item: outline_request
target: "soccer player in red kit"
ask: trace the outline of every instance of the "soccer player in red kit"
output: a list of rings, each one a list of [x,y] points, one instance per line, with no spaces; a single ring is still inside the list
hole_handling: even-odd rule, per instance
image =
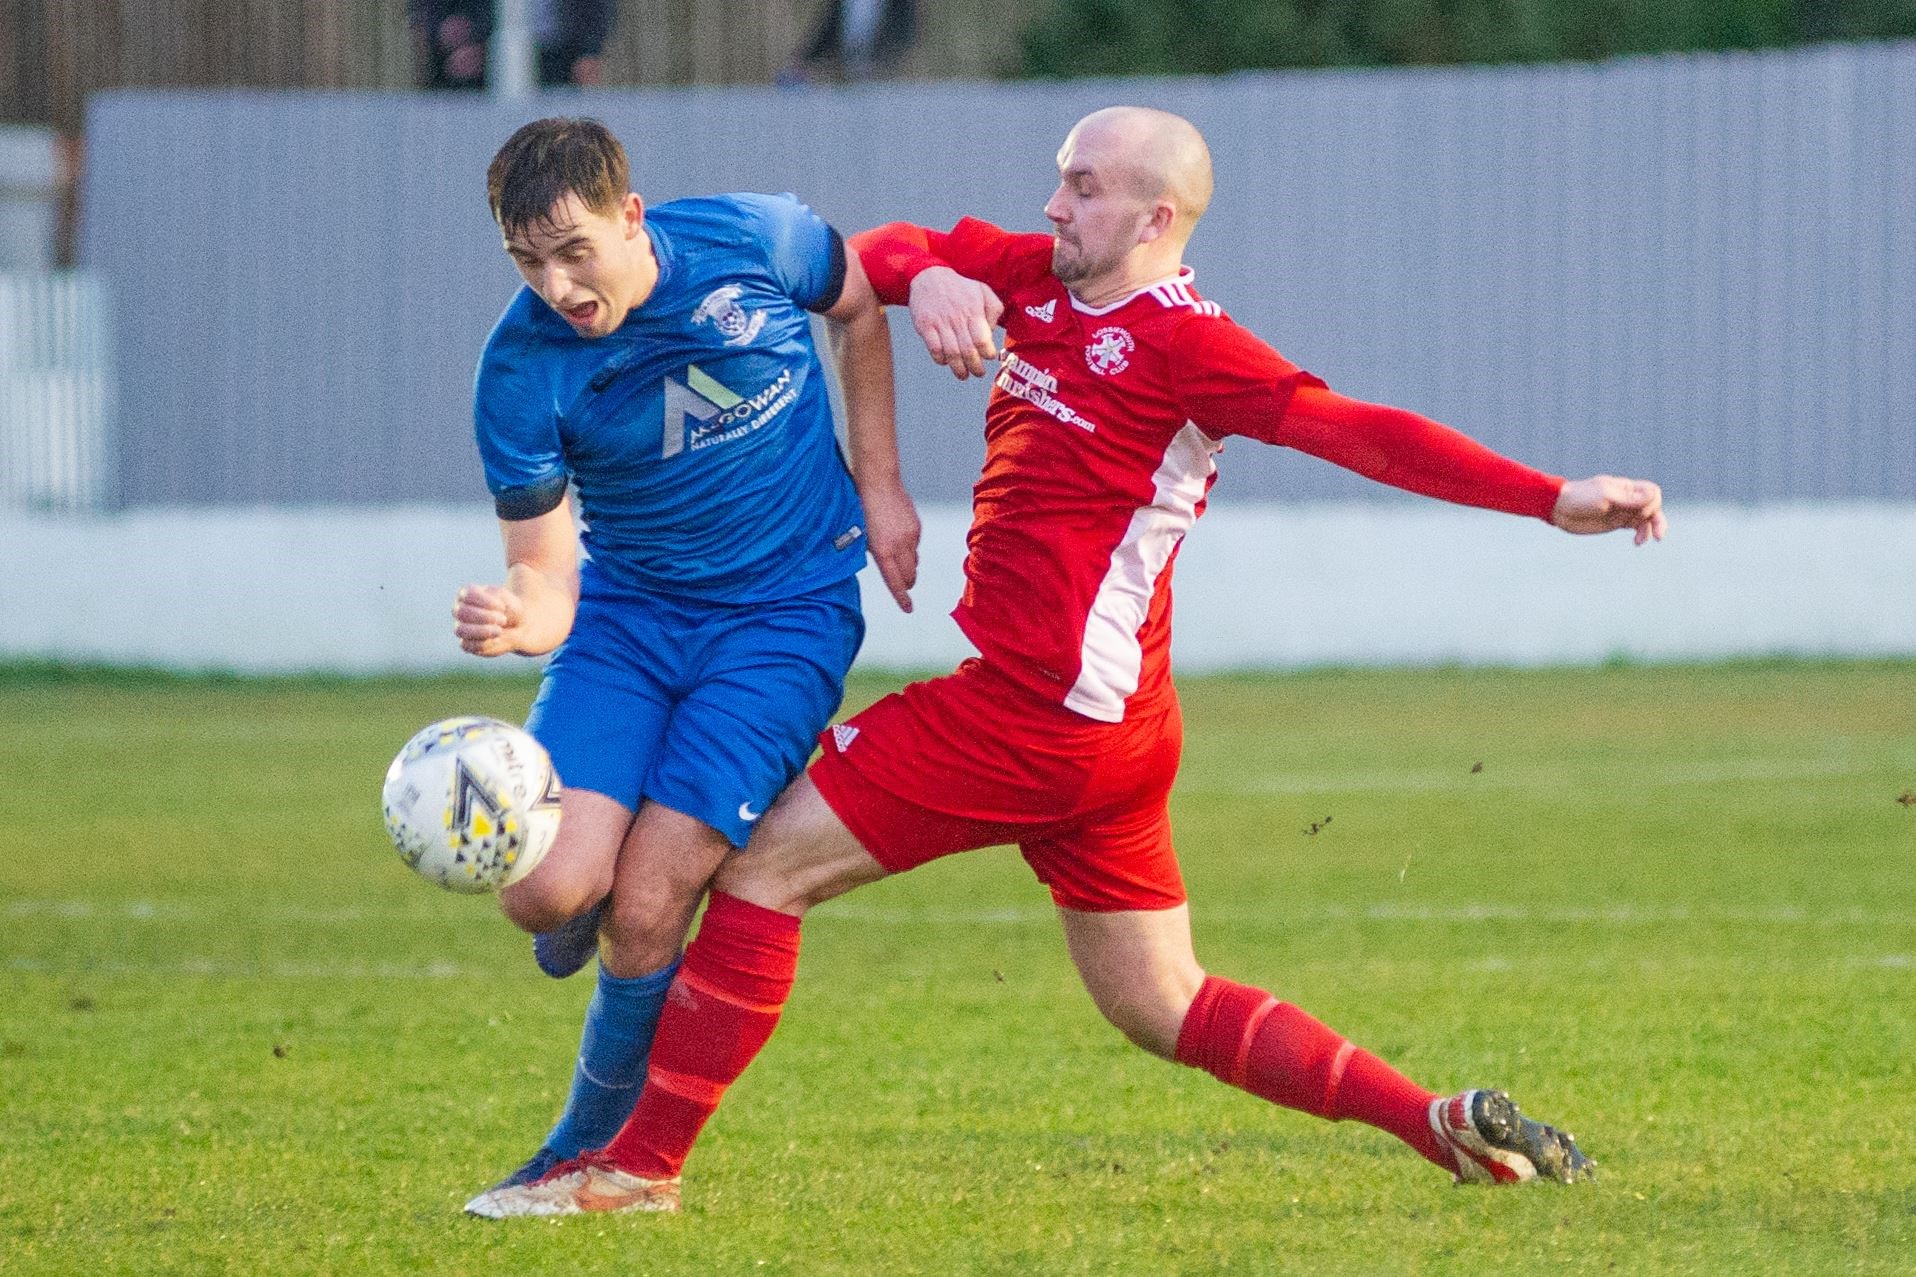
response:
[[[1570,483],[1511,461],[1417,414],[1337,396],[1196,294],[1181,254],[1212,192],[1209,155],[1197,130],[1176,115],[1114,107],[1081,120],[1060,150],[1061,182],[1045,209],[1053,235],[1015,235],[969,219],[945,234],[894,223],[853,239],[882,301],[906,303],[931,355],[961,378],[985,373],[999,322],[1006,336],[986,414],[987,458],[975,491],[964,594],[954,616],[980,654],[949,676],[910,685],[822,735],[823,755],[765,816],[746,851],[720,868],[700,932],[675,979],[634,1116],[607,1148],[556,1167],[543,1181],[482,1196],[469,1210],[492,1216],[677,1209],[680,1168],[706,1118],[773,1031],[795,973],[801,917],[814,903],[953,852],[1013,842],[1055,898],[1071,957],[1099,1010],[1137,1045],[1291,1109],[1379,1126],[1461,1181],[1582,1180],[1593,1168],[1568,1135],[1524,1116],[1502,1091],[1435,1095],[1295,1006],[1199,966],[1167,815],[1182,729],[1168,664],[1171,568],[1181,538],[1203,510],[1221,438],[1234,434],[1301,450],[1411,492],[1542,519],[1579,534],[1633,528],[1638,543],[1664,535],[1658,486],[1604,475]]]

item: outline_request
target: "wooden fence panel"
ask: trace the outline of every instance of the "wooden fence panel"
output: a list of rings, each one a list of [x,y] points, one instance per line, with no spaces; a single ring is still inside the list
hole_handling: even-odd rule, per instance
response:
[[[69,133],[81,130],[87,96],[97,89],[130,87],[406,88],[413,73],[403,0],[0,0],[0,122],[51,124]],[[620,0],[605,59],[607,86],[768,83],[812,30],[827,0]],[[982,78],[1010,68],[1019,20],[1031,7],[1013,0],[921,0],[920,40],[898,70],[907,79]]]

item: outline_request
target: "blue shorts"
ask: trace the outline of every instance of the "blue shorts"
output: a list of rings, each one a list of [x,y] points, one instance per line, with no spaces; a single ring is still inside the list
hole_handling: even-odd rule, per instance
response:
[[[551,659],[525,726],[549,751],[563,785],[599,792],[634,811],[647,799],[706,823],[742,848],[755,821],[802,768],[842,698],[845,676],[865,634],[856,577],[790,599],[744,605],[695,603],[656,596],[588,594],[581,600],[570,635]]]

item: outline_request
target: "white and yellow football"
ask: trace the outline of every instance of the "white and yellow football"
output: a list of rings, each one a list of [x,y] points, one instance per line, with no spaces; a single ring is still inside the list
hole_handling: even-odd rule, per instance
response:
[[[413,735],[387,769],[382,796],[385,826],[402,860],[425,879],[451,891],[470,894],[497,891],[530,874],[551,848],[559,829],[561,785],[546,750],[523,729],[497,719],[465,715],[436,722]]]

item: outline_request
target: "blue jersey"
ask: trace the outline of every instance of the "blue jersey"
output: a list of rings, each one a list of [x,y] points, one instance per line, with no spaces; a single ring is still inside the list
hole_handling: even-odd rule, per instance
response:
[[[533,518],[558,506],[569,481],[576,483],[583,515],[586,588],[649,592],[718,603],[747,603],[791,597],[855,575],[865,559],[862,512],[834,435],[826,383],[811,334],[808,311],[830,308],[843,285],[844,249],[835,232],[795,198],[744,194],[673,201],[648,210],[645,222],[660,269],[656,287],[615,332],[596,340],[581,337],[530,288],[522,287],[494,328],[480,362],[475,387],[476,434],[489,488],[502,519]]]

